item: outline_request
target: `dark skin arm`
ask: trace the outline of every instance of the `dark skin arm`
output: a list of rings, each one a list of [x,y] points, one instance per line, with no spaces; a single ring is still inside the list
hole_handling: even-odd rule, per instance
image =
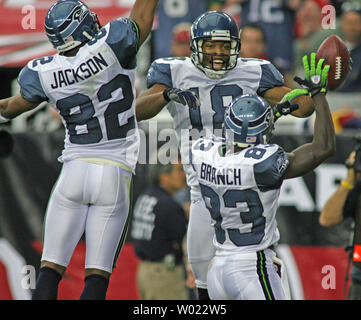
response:
[[[156,84],[138,96],[136,100],[136,115],[137,121],[147,120],[157,115],[168,102],[163,98],[163,92],[166,86],[160,84]]]
[[[155,11],[159,0],[137,0],[132,8],[129,18],[137,23],[140,32],[139,39],[138,47],[141,46],[148,36],[152,28]]]
[[[8,119],[12,119],[25,112],[33,109],[38,106],[39,103],[32,103],[24,99],[21,95],[22,94],[19,94],[12,97],[0,100],[0,114],[4,117]]]
[[[294,117],[304,118],[309,117],[314,111],[314,103],[311,97],[307,96],[301,96],[294,99],[291,103],[298,104],[300,108],[291,113]],[[272,106],[280,102],[284,95],[293,90],[292,89],[283,86],[284,87],[276,87],[269,89],[265,92],[264,97],[268,103]]]
[[[161,84],[155,84],[150,88],[142,93],[136,100],[136,115],[138,121],[146,120],[151,118],[158,114],[167,103],[167,102],[163,97],[163,90],[167,87]],[[293,116],[302,118],[310,116],[314,110],[314,104],[311,98],[307,96],[302,96],[293,100],[293,103],[298,103],[300,106],[300,108],[292,113]],[[291,89],[286,87],[274,87],[266,91],[264,97],[267,101],[272,106],[277,103],[279,103],[285,94],[291,91]]]
[[[307,173],[315,168],[325,160],[334,154],[336,149],[336,145],[334,128],[330,110],[326,99],[324,93],[318,93],[313,99],[315,106],[316,120],[315,120],[313,141],[310,143],[302,145],[290,153],[289,156],[290,163],[282,179],[288,179],[301,176]]]
[[[319,222],[322,226],[329,227],[338,224],[343,221],[344,218],[342,214],[344,205],[347,197],[351,189],[348,188],[341,184],[340,184],[337,190],[333,194],[327,201],[322,210],[319,218]],[[354,186],[361,178],[361,173],[356,173],[352,166],[347,172],[347,177],[343,180],[351,186]],[[355,158],[355,152],[352,152],[349,157],[349,162],[351,166],[354,164]]]

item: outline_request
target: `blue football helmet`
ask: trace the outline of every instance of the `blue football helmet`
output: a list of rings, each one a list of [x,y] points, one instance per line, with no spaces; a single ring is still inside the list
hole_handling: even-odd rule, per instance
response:
[[[241,147],[247,147],[259,144],[268,144],[274,128],[274,118],[271,106],[262,98],[256,95],[251,95],[247,94],[236,98],[227,108],[225,114],[225,119],[223,125],[224,136],[227,142],[235,144]]]
[[[101,27],[97,15],[88,8],[86,4],[78,0],[59,0],[49,9],[45,18],[45,31],[50,41],[53,45],[60,53],[71,50],[85,42],[87,42],[92,39]]]
[[[240,45],[239,31],[236,23],[227,13],[216,11],[210,11],[202,14],[195,20],[191,27],[191,52],[192,50],[191,58],[194,64],[208,76],[213,79],[218,79],[223,77],[225,73],[232,69],[236,66],[241,44]],[[203,40],[226,41],[230,42],[231,47],[230,54],[228,55],[228,60],[227,65],[220,70],[215,70],[213,67],[213,58],[216,54],[211,54],[211,67],[204,64],[204,56],[208,55],[202,51]]]

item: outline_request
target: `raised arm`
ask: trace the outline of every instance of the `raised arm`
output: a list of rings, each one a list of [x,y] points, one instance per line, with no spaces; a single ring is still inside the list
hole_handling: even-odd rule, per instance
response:
[[[313,98],[315,105],[316,120],[315,120],[313,141],[311,143],[302,145],[289,154],[290,162],[288,169],[287,169],[283,178],[288,179],[301,176],[312,170],[335,153],[335,135],[331,113],[329,109],[328,103],[323,93],[320,93]]]
[[[299,108],[291,113],[293,116],[301,118],[309,117],[314,111],[314,103],[311,98],[312,97],[306,96],[301,96],[294,99],[292,103],[299,105]],[[281,86],[283,87],[276,87],[266,90],[264,97],[271,106],[279,103],[287,94],[286,101],[288,97],[292,99],[291,89],[287,87]]]
[[[282,179],[287,179],[301,176],[312,170],[325,160],[334,154],[336,147],[334,127],[331,114],[328,103],[325,96],[325,88],[327,85],[327,74],[330,66],[324,66],[323,70],[321,67],[325,59],[320,59],[318,62],[319,69],[323,72],[322,82],[315,80],[317,78],[307,78],[303,81],[303,85],[306,86],[312,97],[315,107],[316,118],[314,128],[314,136],[312,142],[301,146],[289,154],[290,163]],[[310,58],[312,59],[316,59],[315,55]],[[315,61],[313,61],[312,65],[316,65]]]
[[[139,28],[139,42],[138,46],[141,46],[148,36],[152,28],[154,16],[158,2],[158,0],[136,0],[136,1],[131,11],[130,15],[130,19],[134,20]]]
[[[293,93],[299,89],[293,90],[284,86],[284,79],[282,75],[276,68],[273,64],[269,63],[261,65],[261,78],[259,84],[259,88],[257,93],[261,93],[264,99],[273,107],[281,102],[286,102],[292,100],[292,104],[298,104],[298,109],[290,113],[294,116],[302,118],[310,116],[314,111],[314,104],[311,98],[307,96],[299,96]]]

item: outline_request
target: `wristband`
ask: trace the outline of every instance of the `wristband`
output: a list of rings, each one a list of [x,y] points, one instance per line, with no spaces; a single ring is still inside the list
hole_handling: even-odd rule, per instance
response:
[[[0,114],[0,123],[4,123],[9,121],[11,120],[4,117]]]
[[[170,102],[170,97],[169,99],[168,93],[169,89],[167,88],[168,89],[164,89],[163,94],[164,99],[168,102]]]
[[[345,188],[350,190],[353,189],[354,186],[348,183],[344,180],[342,180],[341,183],[341,185],[345,187]]]

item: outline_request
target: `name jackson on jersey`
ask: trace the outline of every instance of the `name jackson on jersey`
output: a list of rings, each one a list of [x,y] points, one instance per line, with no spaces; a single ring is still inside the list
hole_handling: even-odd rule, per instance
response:
[[[97,55],[95,55],[79,65],[80,66],[75,67],[77,68],[60,70],[56,72],[53,72],[53,83],[51,83],[51,88],[54,89],[60,88],[74,84],[89,78],[94,75],[95,75],[101,71],[105,68],[109,66],[109,65],[103,55],[102,55],[100,51]]]
[[[99,30],[92,40],[80,47],[76,55],[69,57],[59,54],[43,57],[30,61],[21,71],[18,78],[21,94],[25,100],[36,103],[47,101],[58,111],[65,127],[64,149],[58,161],[63,162],[79,158],[99,158],[114,161],[130,172],[134,172],[138,157],[139,149],[139,137],[135,115],[135,75],[138,32],[133,22],[126,18],[119,18],[111,21]]]

